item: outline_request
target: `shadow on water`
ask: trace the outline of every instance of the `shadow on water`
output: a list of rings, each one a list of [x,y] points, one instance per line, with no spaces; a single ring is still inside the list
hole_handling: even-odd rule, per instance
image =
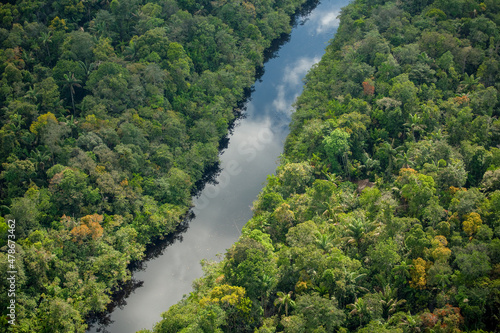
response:
[[[162,238],[158,238],[151,243],[147,245],[144,258],[140,261],[134,261],[128,267],[132,273],[146,270],[148,262],[162,255],[168,247],[176,242],[183,242],[183,235],[188,229],[189,222],[195,218],[195,214],[190,210],[184,218],[182,222],[177,226],[174,232]],[[113,322],[110,317],[112,312],[117,308],[122,308],[127,305],[126,299],[137,289],[143,286],[143,281],[135,279],[132,276],[131,280],[121,284],[117,288],[112,291],[112,302],[108,304],[105,312],[91,314],[88,319],[87,322],[90,328],[96,325],[99,327],[96,331],[104,333],[110,333],[106,329],[106,327]]]
[[[303,4],[301,8],[291,17],[291,24],[292,28],[302,25],[308,20],[307,16],[315,9],[320,2],[319,0],[310,0]],[[264,51],[264,63],[271,59],[275,59],[278,55],[278,51],[282,45],[286,43],[290,40],[291,34],[282,34],[279,38],[274,40],[271,44],[271,46]],[[264,73],[264,67],[258,67],[257,72],[256,79],[260,81],[261,78]]]
[[[112,291],[112,301],[107,307],[105,312],[91,314],[87,319],[89,329],[95,327],[97,332],[106,333],[111,333],[105,328],[113,322],[111,315],[114,310],[118,308],[124,308],[127,304],[127,298],[139,288],[143,286],[143,281],[132,278],[131,280],[121,284]],[[155,239],[146,247],[145,256],[141,261],[132,262],[129,267],[132,273],[146,270],[148,262],[162,255],[168,248],[172,244],[183,241],[183,234],[187,232],[190,223],[195,217],[193,210],[191,209],[184,218],[173,233],[166,236]],[[233,110],[235,117],[228,127],[228,134],[219,141],[219,154],[222,154],[229,144],[230,138],[238,124],[240,120],[245,118],[246,105],[251,101],[251,96],[254,90],[253,86],[245,90],[244,97]],[[222,170],[219,162],[214,164],[205,169],[203,177],[196,183],[194,188],[191,193],[194,198],[198,197],[207,184],[217,185],[217,178]],[[307,17],[321,1],[315,0],[310,0],[303,5],[292,17],[292,27],[294,28],[307,22]],[[290,40],[291,34],[282,34],[280,37],[272,42],[269,48],[264,51],[264,63],[277,57],[279,49]],[[265,72],[264,66],[256,68],[256,81],[260,81]]]

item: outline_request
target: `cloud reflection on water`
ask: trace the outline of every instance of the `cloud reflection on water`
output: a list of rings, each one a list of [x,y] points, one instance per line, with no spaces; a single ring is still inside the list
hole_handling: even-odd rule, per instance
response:
[[[136,271],[133,275],[136,281],[144,281],[140,288],[131,292],[127,300],[128,305],[118,308],[110,315],[107,323],[97,323],[89,332],[96,333],[97,329],[115,332],[131,333],[143,328],[149,328],[160,319],[160,314],[178,301],[192,290],[191,282],[203,274],[199,262],[203,258],[215,259],[217,253],[222,253],[237,240],[241,229],[252,216],[250,207],[260,191],[267,176],[276,170],[276,162],[283,148],[283,143],[288,132],[288,124],[291,113],[290,107],[302,90],[302,78],[310,67],[319,61],[327,42],[331,38],[338,24],[337,16],[341,7],[347,5],[348,0],[325,1],[320,3],[307,19],[294,30],[288,43],[281,47],[278,55],[266,63],[264,75],[256,84],[250,101],[246,104],[245,117],[238,120],[229,139],[229,144],[221,156],[221,170],[219,176],[219,185],[207,184],[205,190],[195,201],[208,201],[202,205],[198,205],[192,210],[195,216],[189,223],[189,232],[184,233],[181,241],[174,242],[162,255],[147,263],[147,270]]]
[[[317,24],[309,28],[314,30],[316,34],[329,33],[333,30],[339,26],[339,19],[337,18],[340,14],[340,10],[335,10],[333,11],[325,12],[321,12],[317,11],[313,12],[309,19]]]
[[[284,70],[284,74],[280,84],[276,88],[276,98],[273,100],[272,105],[274,112],[286,113],[290,114],[291,106],[299,95],[302,90],[298,91],[297,87],[302,85],[302,79],[311,67],[316,63],[320,61],[321,57],[302,57],[298,59],[291,65],[286,66]]]

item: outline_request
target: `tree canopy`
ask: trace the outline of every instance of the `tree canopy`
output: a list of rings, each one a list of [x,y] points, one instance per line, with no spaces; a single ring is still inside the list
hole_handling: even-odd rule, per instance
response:
[[[191,195],[205,171],[218,162],[218,148],[236,114],[235,109],[255,80],[256,69],[263,64],[265,50],[273,40],[291,29],[290,17],[306,1],[238,1],[131,0],[95,1],[66,0],[58,1],[19,1],[0,3],[0,187],[2,266],[5,262],[6,219],[16,219],[17,258],[19,283],[16,307],[16,326],[9,327],[12,332],[84,332],[88,315],[105,310],[113,290],[121,283],[130,279],[129,263],[142,258],[147,244],[174,231],[191,205]],[[231,308],[217,302],[209,302],[205,311],[215,316]],[[3,307],[0,313],[3,328],[6,319],[7,308]],[[0,302],[7,305],[7,293],[1,293]],[[247,316],[245,311],[234,310],[235,315]],[[2,291],[8,281],[1,279]],[[207,318],[201,325],[212,325]]]

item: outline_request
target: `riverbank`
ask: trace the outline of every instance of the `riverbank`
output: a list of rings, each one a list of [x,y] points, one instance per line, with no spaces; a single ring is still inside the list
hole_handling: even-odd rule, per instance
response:
[[[339,30],[322,59],[307,76],[305,90],[298,99],[281,164],[267,182],[253,206],[254,215],[242,230],[242,236],[226,253],[223,262],[205,264],[205,276],[194,283],[194,291],[167,311],[152,331],[156,333],[195,329],[247,332],[403,332],[432,330],[448,332],[455,331],[498,330],[498,272],[500,188],[497,181],[500,164],[498,71],[491,72],[491,65],[500,62],[496,38],[479,40],[478,36],[499,35],[498,5],[491,1],[482,5],[464,1],[451,8],[448,2],[406,3],[388,1],[373,3],[355,1],[341,12]]]
[[[19,4],[2,4],[2,13],[11,13],[1,23],[1,101],[0,208],[7,220],[16,220],[16,251],[17,291],[15,331],[40,332],[47,330],[54,332],[84,331],[83,317],[104,310],[110,301],[110,294],[118,284],[130,279],[129,263],[142,259],[145,246],[154,239],[173,231],[190,206],[191,190],[207,168],[218,160],[218,146],[234,116],[233,109],[255,80],[255,67],[262,65],[263,52],[275,38],[290,30],[290,17],[304,1],[241,7],[230,1],[218,3],[158,1],[146,3],[131,1],[114,3],[78,2],[71,6],[57,6],[38,2],[28,9]],[[1,217],[1,263],[7,264],[6,224]],[[0,300],[9,301],[3,294]]]
[[[252,214],[249,206],[256,198],[267,175],[275,170],[276,166],[275,162],[282,151],[289,120],[289,107],[302,88],[301,78],[310,66],[322,56],[325,46],[335,28],[335,22],[319,25],[322,20],[312,20],[309,15],[299,21],[297,28],[293,30],[289,41],[282,46],[278,54],[266,63],[263,77],[256,83],[242,118],[236,122],[228,147],[221,155],[221,174],[200,193],[200,197],[194,200],[195,206],[193,210],[195,218],[189,222],[188,232],[182,234],[182,242],[177,241],[173,246],[165,249],[162,256],[146,263],[146,270],[137,272],[133,278],[144,283],[126,301],[128,305],[111,315],[110,319],[116,321],[106,328],[110,331],[127,329],[139,323],[144,319],[145,325],[138,328],[150,328],[159,318],[159,314],[167,307],[175,303],[192,290],[191,282],[203,274],[199,263],[203,258],[216,259],[216,254],[224,252],[240,235],[241,229]],[[341,3],[327,2],[318,9],[319,13],[329,14],[340,11]],[[284,99],[287,104],[282,112],[276,112],[275,105]],[[286,94],[277,100],[281,86],[286,87]],[[291,69],[299,76],[290,81]],[[238,161],[239,168],[231,170],[234,161]],[[231,175],[229,169],[233,173],[241,168],[241,173],[235,176]],[[272,134],[272,143],[266,143]],[[252,153],[249,148],[253,148],[256,154]],[[228,183],[227,175],[231,176]]]

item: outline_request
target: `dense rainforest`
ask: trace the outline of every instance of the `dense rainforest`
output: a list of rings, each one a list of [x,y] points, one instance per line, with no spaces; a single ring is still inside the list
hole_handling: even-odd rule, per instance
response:
[[[305,89],[296,102],[291,128],[279,166],[253,204],[254,216],[246,225],[239,240],[227,251],[222,262],[204,262],[204,276],[193,283],[193,292],[167,311],[153,329],[153,333],[182,332],[364,332],[396,333],[423,332],[500,332],[500,326],[500,86],[500,2],[493,0],[355,0],[340,13],[340,25],[323,58],[307,75]]]
[[[142,259],[147,244],[175,230],[191,204],[191,194],[207,169],[217,163],[219,145],[236,113],[235,109],[255,80],[256,69],[262,65],[265,51],[278,36],[291,30],[290,17],[305,1],[258,0],[254,1],[130,0],[97,1],[69,0],[13,0],[0,3],[0,249],[0,305],[10,304],[8,271],[16,271],[15,325],[8,325],[7,308],[2,305],[0,321],[1,331],[20,332],[85,332],[85,318],[94,313],[104,311],[118,285],[130,278],[129,263]],[[8,245],[8,237],[15,234],[15,252]],[[10,228],[9,220],[15,220],[15,230]],[[7,257],[13,251],[16,258]]]

